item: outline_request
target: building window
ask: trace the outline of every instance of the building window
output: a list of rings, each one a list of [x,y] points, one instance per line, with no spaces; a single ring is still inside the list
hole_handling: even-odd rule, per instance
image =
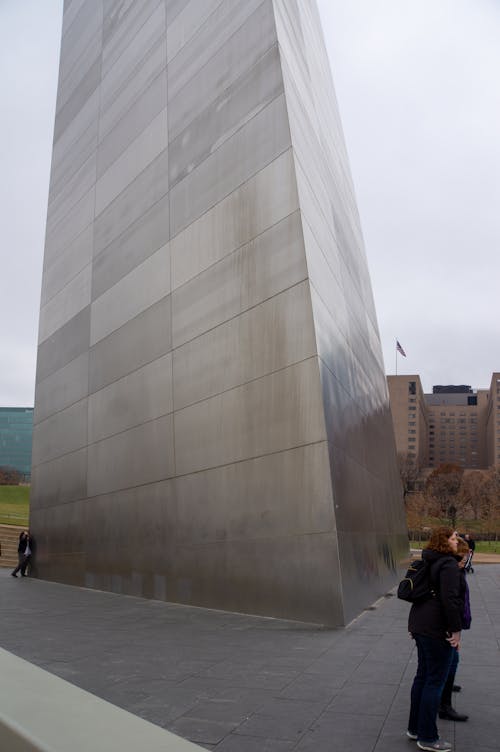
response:
[[[409,394],[414,395],[416,394],[416,382],[414,381],[410,381],[409,384]]]

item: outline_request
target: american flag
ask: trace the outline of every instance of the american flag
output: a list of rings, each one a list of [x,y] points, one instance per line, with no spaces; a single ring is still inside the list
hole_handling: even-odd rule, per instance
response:
[[[398,340],[396,343],[396,349],[402,356],[406,357],[406,354]]]

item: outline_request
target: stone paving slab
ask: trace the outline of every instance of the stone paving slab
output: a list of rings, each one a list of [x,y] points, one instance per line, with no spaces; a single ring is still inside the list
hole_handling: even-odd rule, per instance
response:
[[[0,571],[0,646],[9,651],[114,704],[209,749],[225,752],[387,752],[413,752],[417,747],[405,737],[410,688],[416,666],[416,654],[405,627],[409,606],[388,594],[345,629],[330,630],[313,625],[199,609],[55,584],[30,578],[14,579],[5,571]],[[457,680],[464,690],[455,696],[456,708],[471,715],[468,723],[440,722],[441,736],[454,742],[456,752],[474,749],[497,752],[500,733],[498,682],[500,674],[500,564],[480,566],[469,578],[473,617],[472,630],[465,634]]]

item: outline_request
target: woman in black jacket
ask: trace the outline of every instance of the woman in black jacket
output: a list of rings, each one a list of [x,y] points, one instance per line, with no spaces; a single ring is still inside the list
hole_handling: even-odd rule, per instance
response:
[[[434,597],[413,605],[410,611],[408,628],[416,643],[418,654],[418,666],[411,692],[411,706],[407,733],[410,738],[416,739],[419,749],[441,752],[447,752],[452,749],[452,744],[439,739],[436,722],[441,695],[454,655],[454,650],[459,648],[464,603],[461,591],[460,574],[455,557],[457,550],[457,536],[454,530],[444,526],[436,529],[432,534],[428,545],[422,553],[422,558],[429,564],[431,583],[434,589]]]

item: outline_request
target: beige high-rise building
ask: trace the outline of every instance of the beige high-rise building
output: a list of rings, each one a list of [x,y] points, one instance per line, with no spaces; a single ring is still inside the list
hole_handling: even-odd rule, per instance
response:
[[[465,468],[483,469],[500,463],[500,372],[492,375],[490,388],[473,390],[469,385],[434,386],[432,394],[424,394],[419,375],[387,376],[395,436],[398,453],[405,454],[421,468],[433,468],[446,463],[453,463]]]
[[[494,465],[500,465],[500,372],[493,372],[486,406],[485,427],[487,454],[487,461],[489,466]]]
[[[469,386],[457,387],[434,387],[433,393],[425,395],[429,417],[429,467],[435,467],[447,463],[457,464],[462,467],[475,469],[488,467],[486,444],[486,410],[488,390],[473,391]]]
[[[425,401],[425,397],[419,375],[406,375],[404,376],[388,376],[387,378],[396,444],[398,454],[405,454],[420,467],[428,466],[428,414]]]

